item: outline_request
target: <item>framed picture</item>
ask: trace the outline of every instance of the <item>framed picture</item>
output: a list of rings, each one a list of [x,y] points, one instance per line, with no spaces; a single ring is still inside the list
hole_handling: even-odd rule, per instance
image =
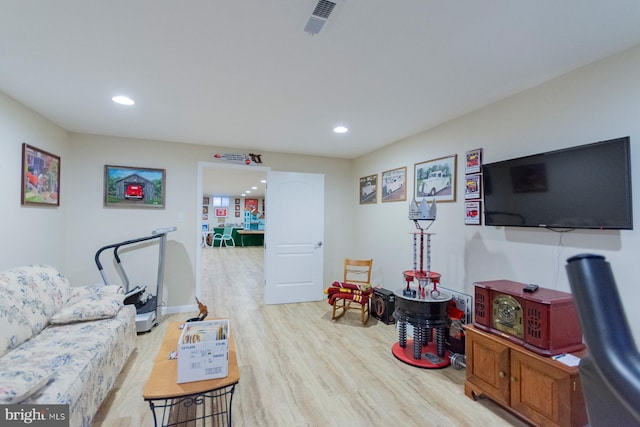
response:
[[[475,149],[466,152],[465,172],[466,174],[479,173],[481,172],[482,160],[482,149]]]
[[[133,208],[148,208],[163,209],[165,206],[165,169],[157,169],[106,165],[105,164],[104,177],[104,207]],[[203,215],[209,212],[204,210],[205,206],[203,206]]]
[[[456,167],[457,155],[453,155],[415,164],[415,198],[418,200],[425,198],[439,202],[455,202],[456,198]]]
[[[360,204],[372,204],[377,203],[377,180],[378,176],[376,173],[375,175],[371,175],[360,178],[359,184]]]
[[[240,199],[238,198],[235,199],[235,204],[238,205],[240,204]]]
[[[382,192],[381,201],[383,202],[406,201],[406,179],[407,167],[402,167],[391,170],[382,172]]]
[[[60,206],[60,166],[61,162],[60,157],[24,143],[22,144],[22,154],[21,205],[27,205],[31,204],[38,205]]]
[[[235,211],[240,211],[240,206],[241,205],[237,204],[235,206]]]
[[[228,215],[228,208],[216,208],[214,209],[215,217],[221,218],[219,217],[227,217]]]
[[[207,205],[203,205],[202,209],[202,213],[204,214],[208,214],[209,210],[209,207]]]
[[[249,210],[249,211],[253,212],[258,210],[258,199],[245,199],[245,210]]]
[[[203,196],[203,205],[209,205],[210,203],[210,198],[207,196]]]
[[[481,189],[481,174],[472,174],[465,176],[465,199],[480,199]]]
[[[235,217],[240,217],[240,212],[236,211],[235,213]]]
[[[466,201],[465,204],[465,224],[470,225],[481,225],[481,201]]]

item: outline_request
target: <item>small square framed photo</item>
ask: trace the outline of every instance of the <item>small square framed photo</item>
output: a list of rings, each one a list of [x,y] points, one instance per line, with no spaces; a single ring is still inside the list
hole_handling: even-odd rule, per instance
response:
[[[465,204],[465,225],[481,225],[481,201],[466,201]]]
[[[374,174],[360,178],[359,183],[360,204],[372,204],[377,203],[377,194],[378,180],[377,182],[378,175]]]
[[[465,175],[465,199],[481,199],[481,179],[482,175],[480,174]]]
[[[482,164],[482,149],[478,148],[478,149],[471,150],[466,152],[465,161],[465,174],[480,173]]]

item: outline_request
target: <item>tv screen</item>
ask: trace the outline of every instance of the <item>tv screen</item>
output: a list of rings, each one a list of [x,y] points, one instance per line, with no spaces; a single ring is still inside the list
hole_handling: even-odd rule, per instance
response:
[[[485,225],[560,228],[613,229],[633,229],[630,152],[630,137],[616,139],[487,164],[483,166]]]

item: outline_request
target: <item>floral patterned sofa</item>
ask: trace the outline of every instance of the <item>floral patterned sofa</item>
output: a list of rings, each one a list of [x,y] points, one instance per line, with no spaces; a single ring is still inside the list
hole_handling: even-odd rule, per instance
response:
[[[131,305],[123,305],[124,293],[120,286],[94,285],[71,287],[67,279],[52,266],[33,265],[0,272],[0,404],[69,404],[70,427],[89,426],[93,417],[110,390],[136,345],[135,308]]]

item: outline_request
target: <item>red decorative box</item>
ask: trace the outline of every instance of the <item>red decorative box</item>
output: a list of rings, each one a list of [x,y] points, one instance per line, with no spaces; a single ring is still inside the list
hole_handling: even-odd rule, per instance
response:
[[[526,284],[506,280],[474,282],[474,326],[501,336],[538,354],[548,356],[580,350],[584,348],[581,329],[571,294],[541,287],[532,293],[523,292]]]

